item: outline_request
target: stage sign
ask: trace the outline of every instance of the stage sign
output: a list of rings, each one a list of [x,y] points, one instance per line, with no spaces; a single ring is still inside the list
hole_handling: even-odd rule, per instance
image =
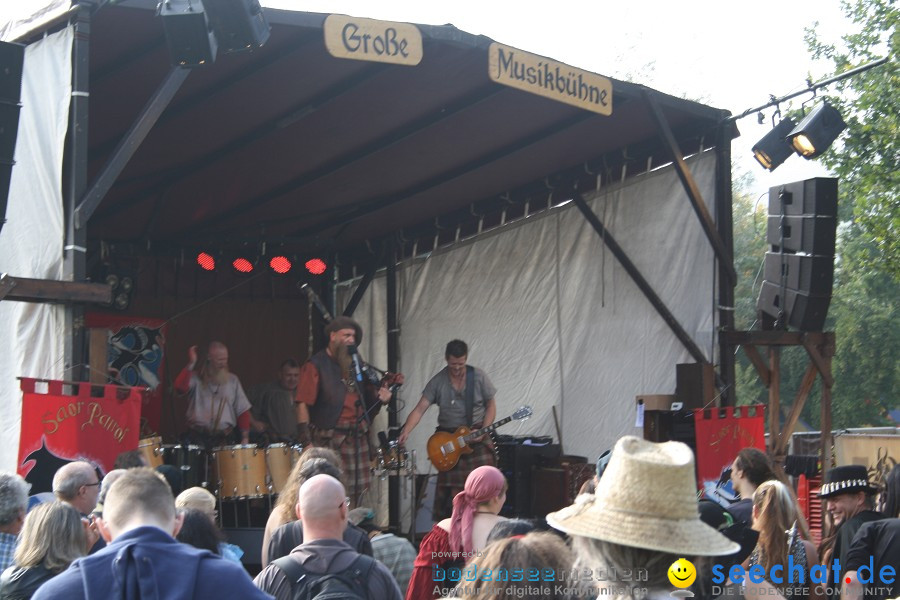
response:
[[[339,15],[329,15],[324,21],[324,39],[326,48],[332,56],[340,58],[414,66],[421,62],[423,54],[423,45],[421,33],[415,25]]]
[[[87,328],[107,330],[107,348],[106,363],[110,380],[121,385],[128,386],[149,388],[150,392],[144,396],[145,403],[141,411],[146,437],[157,434],[160,427],[164,371],[165,321],[158,319],[101,313],[91,313],[84,316]]]
[[[31,494],[52,491],[52,478],[56,471],[66,463],[81,459],[92,463],[105,473],[111,470],[118,454],[137,447],[142,396],[142,389],[108,385],[93,385],[89,383],[66,384],[60,381],[48,381],[46,393],[36,392],[37,379],[22,378],[20,384],[23,394],[18,463],[17,472],[32,484]],[[73,395],[63,393],[66,385],[79,388]],[[103,394],[96,397],[92,390]]]
[[[740,450],[747,447],[753,447],[765,451],[764,405],[717,408],[694,411],[698,485],[705,489],[711,482],[714,486],[719,479],[724,468],[729,467]]]
[[[608,116],[612,114],[612,82],[605,77],[511,47],[494,42],[489,46],[488,63],[489,76],[495,82],[604,115]]]

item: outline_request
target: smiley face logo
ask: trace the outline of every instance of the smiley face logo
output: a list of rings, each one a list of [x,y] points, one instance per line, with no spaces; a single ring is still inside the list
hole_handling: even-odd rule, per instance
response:
[[[693,564],[684,558],[680,558],[670,566],[667,573],[670,583],[677,588],[687,588],[696,580],[696,570]]]

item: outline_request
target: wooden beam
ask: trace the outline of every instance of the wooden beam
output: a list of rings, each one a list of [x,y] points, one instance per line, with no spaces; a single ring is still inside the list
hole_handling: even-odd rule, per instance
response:
[[[815,381],[817,369],[815,365],[811,363],[807,369],[790,412],[779,435],[778,446],[779,454],[786,453],[788,444],[799,416],[808,397],[810,391]]]
[[[5,273],[0,273],[0,300],[1,302],[11,291],[15,286],[16,282]]]
[[[834,382],[830,366],[830,361],[826,361],[825,357],[819,352],[819,346],[815,345],[809,341],[804,339],[803,345],[822,378],[827,387],[832,387]],[[825,353],[830,354],[827,350],[827,344],[823,344],[821,348],[826,349]]]
[[[820,427],[821,433],[821,453],[820,457],[822,478],[824,480],[827,473],[830,469],[832,465],[832,456],[831,447],[832,443],[831,432],[832,425],[831,402],[831,388],[823,384],[822,389],[821,414],[821,423]],[[831,358],[827,356],[827,361],[830,369]]]
[[[776,346],[770,346],[768,350],[769,362],[770,381],[768,398],[769,420],[769,452],[775,460],[780,456],[777,452],[777,441],[779,437],[780,403],[780,348]]]
[[[84,303],[110,304],[112,300],[112,288],[107,284],[36,279],[13,277],[7,275],[0,282],[0,287],[10,286],[3,299],[30,302],[45,302],[69,304]]]
[[[763,383],[764,387],[768,388],[771,380],[771,374],[764,360],[755,346],[750,344],[741,346],[753,365],[756,369],[759,376]]]
[[[815,346],[834,344],[834,332],[804,332],[773,330],[765,331],[724,331],[719,334],[726,338],[729,343],[736,345],[745,345],[749,344],[771,346],[798,346],[808,342]]]

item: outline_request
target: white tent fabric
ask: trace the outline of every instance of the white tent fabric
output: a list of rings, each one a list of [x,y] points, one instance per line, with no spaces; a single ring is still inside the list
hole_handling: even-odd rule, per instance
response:
[[[38,30],[61,17],[72,8],[72,0],[16,0],[4,2],[3,14],[0,18],[0,40],[7,41],[15,40],[28,33]]]
[[[58,280],[62,279],[64,221],[61,184],[63,156],[71,92],[71,53],[73,33],[70,27],[28,46],[25,53],[20,120],[5,224],[0,232],[0,271],[12,276]],[[16,378],[22,376],[59,379],[63,377],[64,313],[62,306],[0,300],[0,412],[4,417],[0,422],[0,433],[5,443],[0,446],[0,469],[10,471],[16,468],[22,395]]]
[[[446,342],[457,337],[469,343],[469,363],[484,369],[497,387],[498,419],[509,415],[520,405],[531,405],[536,413],[530,420],[508,424],[497,432],[513,435],[550,435],[557,438],[551,409],[557,407],[564,452],[594,458],[622,435],[635,432],[635,395],[653,393],[674,393],[676,363],[695,362],[574,205],[570,204],[518,222],[422,258],[405,262],[398,271],[401,370],[408,379],[402,390],[401,423],[417,402],[428,379],[445,365],[443,355]],[[667,167],[601,190],[588,203],[708,359],[715,360],[715,257],[673,168]],[[384,280],[380,277],[373,282],[355,314],[367,333],[362,350],[375,365],[384,354],[385,338],[376,337],[384,330]],[[713,212],[715,154],[710,151],[687,161],[702,194]],[[408,448],[418,450],[420,473],[429,470],[424,444],[434,429],[437,409],[431,409],[411,436]]]

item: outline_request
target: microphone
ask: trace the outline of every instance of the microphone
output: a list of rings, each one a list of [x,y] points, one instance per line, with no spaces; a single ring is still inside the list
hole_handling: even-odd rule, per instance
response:
[[[361,363],[356,345],[350,344],[352,345],[348,345],[348,351],[351,357],[357,381],[362,385],[363,379],[363,373],[364,369]]]

